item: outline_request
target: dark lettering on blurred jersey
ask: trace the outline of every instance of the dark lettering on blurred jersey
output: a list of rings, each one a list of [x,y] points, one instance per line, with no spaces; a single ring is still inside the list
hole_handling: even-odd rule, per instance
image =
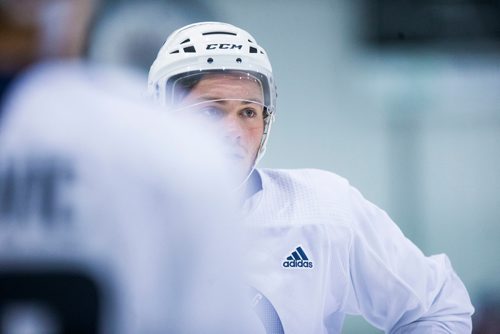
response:
[[[47,159],[31,158],[26,160],[14,159],[5,159],[0,168],[0,223],[38,221],[48,225],[68,224],[71,217],[71,208],[68,202],[67,189],[74,179],[74,175],[70,162],[53,158]]]

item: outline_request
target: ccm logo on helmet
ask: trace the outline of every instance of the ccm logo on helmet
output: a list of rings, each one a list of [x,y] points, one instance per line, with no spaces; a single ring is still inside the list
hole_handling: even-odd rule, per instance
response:
[[[220,44],[208,44],[206,48],[207,50],[220,49],[242,49],[243,45],[231,44],[224,43]]]

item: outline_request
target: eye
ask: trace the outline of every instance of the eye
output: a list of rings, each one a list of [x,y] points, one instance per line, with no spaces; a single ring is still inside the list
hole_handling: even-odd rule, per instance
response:
[[[251,108],[247,108],[240,111],[240,115],[246,118],[255,118],[257,115],[257,111],[255,109]]]
[[[201,108],[196,111],[197,113],[198,114],[210,120],[218,120],[222,118],[224,114],[224,112],[220,109],[214,106],[206,106],[208,107]]]

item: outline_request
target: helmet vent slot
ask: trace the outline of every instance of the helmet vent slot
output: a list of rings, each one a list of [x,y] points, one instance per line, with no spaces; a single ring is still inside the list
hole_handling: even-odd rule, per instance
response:
[[[195,47],[193,46],[189,46],[184,48],[183,49],[185,53],[195,53],[196,51]]]
[[[174,54],[179,53],[179,50],[173,50],[175,51],[171,51],[170,54]]]
[[[184,44],[190,42],[190,41],[189,37],[188,39],[186,39],[179,44]]]
[[[250,46],[249,48],[249,52],[252,53],[257,53],[257,48]]]
[[[204,35],[228,35],[237,36],[237,34],[236,33],[221,31],[213,31],[211,32],[206,32],[201,34]]]

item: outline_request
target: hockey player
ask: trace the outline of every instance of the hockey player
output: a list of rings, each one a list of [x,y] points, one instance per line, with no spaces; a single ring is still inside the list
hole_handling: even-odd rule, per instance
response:
[[[266,333],[340,333],[345,314],[359,314],[376,327],[390,333],[470,333],[473,309],[466,289],[444,254],[427,257],[406,237],[384,211],[368,201],[342,177],[326,171],[309,169],[295,170],[255,169],[255,165],[263,155],[276,110],[276,90],[271,67],[266,52],[248,32],[229,24],[214,22],[203,22],[182,27],[169,36],[151,67],[149,75],[149,93],[164,105],[182,112],[198,114],[219,124],[230,149],[229,156],[241,171],[247,196],[244,207],[251,246],[245,263],[249,269],[249,282],[254,289],[253,302]]]

